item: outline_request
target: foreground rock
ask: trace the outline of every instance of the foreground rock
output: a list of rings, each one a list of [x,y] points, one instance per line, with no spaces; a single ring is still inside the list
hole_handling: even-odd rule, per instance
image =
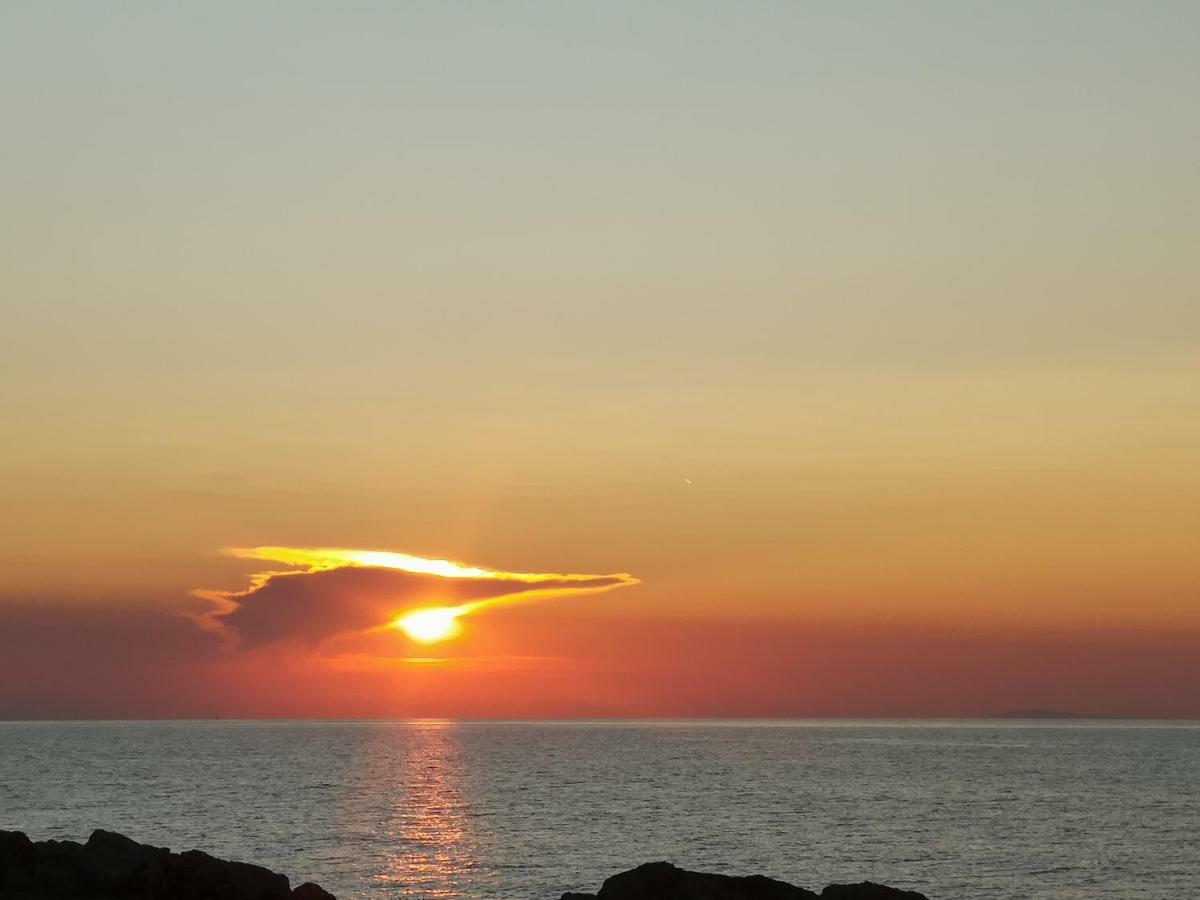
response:
[[[179,853],[139,843],[115,832],[95,830],[85,845],[70,841],[31,841],[24,833],[0,830],[0,900],[245,900],[336,900],[316,884],[306,883],[292,890],[287,877],[256,865],[222,860],[196,850]],[[561,900],[817,900],[928,900],[923,894],[870,883],[827,886],[820,894],[760,875],[742,877],[691,872],[663,862],[645,864],[607,879],[597,894],[566,893]]]
[[[607,879],[597,894],[569,893],[563,895],[561,900],[816,900],[929,900],[922,894],[867,882],[827,886],[820,894],[760,875],[741,877],[686,871],[665,862],[646,863]]]
[[[0,831],[0,898],[7,900],[174,900],[334,900],[332,895],[310,882],[292,890],[287,877],[260,866],[221,860],[197,850],[174,854],[167,849],[144,845],[122,835],[104,830],[95,830],[85,845],[70,841],[32,841],[22,832]]]

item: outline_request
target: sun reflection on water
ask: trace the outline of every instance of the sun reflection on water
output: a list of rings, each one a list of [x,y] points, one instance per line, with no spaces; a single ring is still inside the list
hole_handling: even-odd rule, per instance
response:
[[[464,896],[457,886],[464,880],[461,876],[474,866],[477,859],[467,821],[467,805],[464,790],[464,760],[453,722],[424,721],[411,724],[404,732],[405,744],[393,787],[394,802],[386,826],[386,854],[374,879],[377,885],[393,896],[459,899]]]

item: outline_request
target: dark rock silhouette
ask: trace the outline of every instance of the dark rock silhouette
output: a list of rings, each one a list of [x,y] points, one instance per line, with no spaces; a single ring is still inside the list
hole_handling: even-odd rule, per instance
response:
[[[607,879],[597,894],[565,893],[560,900],[818,900],[929,900],[924,895],[868,882],[828,886],[820,894],[760,875],[741,877],[693,872],[681,869],[665,862],[646,863]]]
[[[291,896],[293,900],[336,900],[333,895],[314,883],[306,882],[293,890]]]
[[[287,877],[257,865],[221,860],[197,850],[174,853],[165,848],[144,845],[115,832],[95,830],[85,845],[70,841],[31,841],[24,833],[0,830],[0,898],[7,900],[166,900],[334,900],[332,895],[310,882],[292,890]]]
[[[822,900],[928,900],[925,895],[918,892],[902,890],[868,881],[854,884],[835,884],[825,887],[821,893]]]
[[[85,845],[70,841],[32,841],[22,832],[0,830],[0,900],[336,900],[317,884],[305,883],[292,890],[287,877],[257,865],[222,860],[197,850],[174,853],[167,849],[143,844],[115,832],[95,830]],[[760,875],[734,876],[686,871],[665,862],[653,862],[607,878],[597,894],[568,892],[560,900],[929,900],[922,894],[871,883],[829,885],[820,894]]]

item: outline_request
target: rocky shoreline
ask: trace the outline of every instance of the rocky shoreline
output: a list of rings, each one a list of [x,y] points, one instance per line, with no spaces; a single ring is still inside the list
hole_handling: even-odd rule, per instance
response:
[[[678,868],[666,862],[653,862],[608,878],[596,894],[567,892],[560,900],[817,900],[929,900],[923,894],[868,882],[828,885],[819,893],[760,875],[742,877],[694,872]]]
[[[70,840],[34,842],[22,832],[0,830],[0,898],[7,900],[177,900],[334,900],[334,896],[313,883],[305,883],[292,890],[288,877],[257,865],[221,860],[196,849],[175,854],[168,849],[142,844],[115,832],[96,829],[84,845]]]
[[[86,843],[50,840],[35,842],[22,832],[0,830],[0,900],[335,900],[332,894],[312,882],[291,889],[288,877],[254,864],[221,860],[196,849],[175,854],[168,849],[142,844],[113,831],[95,830]],[[837,900],[929,900],[922,894],[871,883],[829,885],[818,893],[759,875],[741,877],[693,872],[662,862],[648,863],[608,878],[596,894],[568,892],[560,900]]]

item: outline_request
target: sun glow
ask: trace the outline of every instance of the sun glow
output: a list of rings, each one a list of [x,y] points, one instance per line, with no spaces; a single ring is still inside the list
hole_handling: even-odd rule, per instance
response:
[[[379,617],[365,629],[362,620],[347,628],[338,628],[335,615],[333,625],[322,624],[324,638],[352,631],[398,630],[417,643],[431,644],[453,639],[463,633],[462,618],[496,606],[602,593],[621,587],[639,584],[638,579],[626,573],[604,575],[514,572],[502,571],[439,558],[428,558],[390,551],[346,548],[301,548],[263,546],[224,548],[223,553],[241,559],[279,562],[300,571],[267,570],[250,575],[250,587],[242,591],[196,590],[194,594],[213,603],[215,608],[195,618],[202,628],[236,639],[239,635],[239,609],[258,602],[260,594],[286,593],[306,576],[355,568],[396,571],[445,579],[451,584],[445,593],[428,584],[429,579],[414,579],[414,587],[401,582],[393,599],[366,600],[377,605]],[[452,601],[456,592],[453,582],[492,582],[491,587],[477,585],[461,592],[474,598],[455,606],[412,608],[413,595]]]
[[[392,623],[392,627],[401,630],[411,638],[422,643],[435,643],[451,639],[461,633],[462,627],[457,618],[467,610],[463,608],[445,607],[443,608],[431,608],[416,610],[398,618]]]

